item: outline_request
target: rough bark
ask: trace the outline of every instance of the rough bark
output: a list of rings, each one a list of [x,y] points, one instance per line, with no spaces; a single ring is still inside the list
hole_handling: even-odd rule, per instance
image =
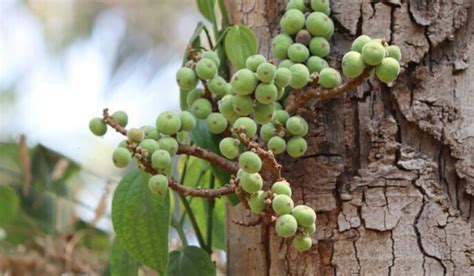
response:
[[[332,0],[332,15],[336,28],[330,59],[332,67],[340,68],[341,57],[350,47],[351,40],[362,33],[375,37],[385,37],[388,41],[401,47],[403,57],[401,75],[393,87],[384,86],[375,81],[367,83],[349,95],[328,103],[315,105],[317,115],[309,119],[311,126],[308,136],[309,149],[304,158],[297,159],[283,158],[284,175],[293,185],[295,203],[304,203],[318,210],[317,231],[313,238],[314,245],[308,253],[298,253],[290,247],[290,242],[277,237],[272,228],[261,225],[248,228],[231,223],[231,219],[252,220],[252,216],[241,207],[228,208],[228,259],[229,275],[474,275],[474,226],[474,134],[474,69],[468,60],[474,60],[474,13],[470,0],[401,1],[389,0],[380,2]],[[260,52],[270,58],[270,38],[279,32],[278,21],[284,11],[286,0],[266,1],[235,0],[227,1],[233,22],[241,22],[250,26],[260,38]]]

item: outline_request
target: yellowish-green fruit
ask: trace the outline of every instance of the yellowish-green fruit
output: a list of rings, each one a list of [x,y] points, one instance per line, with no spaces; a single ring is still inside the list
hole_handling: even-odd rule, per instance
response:
[[[365,64],[360,53],[355,51],[349,51],[349,52],[345,54],[342,60],[342,70],[344,75],[348,78],[352,79],[357,77],[361,75],[363,72],[365,68]]]
[[[307,148],[307,143],[305,139],[301,137],[295,136],[290,139],[287,143],[287,148],[286,150],[288,154],[292,157],[296,158],[301,156],[306,152]]]
[[[329,20],[329,32],[324,36],[323,36],[326,40],[330,41],[334,33],[334,23],[330,18]]]
[[[313,224],[307,227],[303,227],[303,230],[306,235],[311,235],[315,233],[316,229],[316,225],[314,222]]]
[[[233,109],[238,115],[243,116],[249,115],[252,112],[254,103],[253,98],[248,95],[238,95],[234,96],[232,104],[233,104]]]
[[[291,66],[294,65],[294,62],[290,61],[292,60],[286,59],[284,60],[283,60],[279,63],[278,67],[281,68],[286,68],[290,69]]]
[[[351,50],[354,51],[361,53],[363,48],[368,42],[372,41],[372,40],[369,36],[365,35],[361,35],[354,40],[351,47]]]
[[[173,156],[177,153],[178,147],[178,143],[176,139],[172,137],[163,137],[158,140],[159,148],[163,150],[165,150],[172,156]]]
[[[262,191],[258,191],[258,192],[252,194],[249,200],[249,206],[252,212],[258,214],[262,213],[265,208],[265,200],[267,195],[266,193]]]
[[[291,72],[288,68],[280,67],[282,68],[278,68],[276,71],[274,82],[275,86],[277,86],[277,88],[282,88],[287,87],[291,79]]]
[[[331,22],[330,24],[331,19],[324,13],[316,11],[312,13],[307,17],[306,22],[306,28],[312,35],[317,36],[325,37],[326,36],[330,33],[331,29]]]
[[[151,159],[152,167],[156,169],[160,169],[162,170],[168,168],[171,164],[171,157],[168,151],[160,149],[158,149],[151,155]]]
[[[249,56],[246,61],[246,68],[254,72],[257,72],[257,69],[261,64],[266,63],[266,59],[263,55],[257,54],[255,55]]]
[[[190,106],[198,99],[203,97],[204,95],[204,93],[202,89],[200,88],[195,88],[193,89],[187,93],[186,98],[186,102],[188,106]]]
[[[324,14],[329,15],[331,10],[330,7],[330,0],[311,0],[310,4],[313,11],[316,11],[326,13]]]
[[[270,63],[266,62],[262,63],[257,67],[256,73],[257,77],[261,82],[266,83],[270,83],[274,80],[276,72],[276,66]]]
[[[273,184],[271,188],[271,190],[274,194],[281,195],[285,195],[289,197],[293,196],[292,195],[292,191],[290,185],[287,181],[283,180],[282,181],[278,181]]]
[[[206,118],[208,128],[211,133],[215,134],[219,134],[223,132],[227,129],[228,123],[228,122],[225,118],[221,113],[215,112],[216,113],[212,113]]]
[[[163,175],[159,174],[151,177],[148,182],[148,186],[151,192],[156,195],[160,197],[165,197],[168,192],[168,178]]]
[[[341,84],[342,81],[340,73],[336,70],[332,68],[328,67],[321,70],[319,74],[319,79],[318,83],[322,86],[327,89],[332,89]]]
[[[147,152],[149,157],[157,150],[159,149],[159,145],[157,141],[153,139],[144,139],[144,140],[140,142],[139,147],[143,149]]]
[[[388,57],[383,59],[381,64],[376,67],[375,73],[378,79],[383,82],[385,83],[389,83],[395,80],[397,77],[399,73],[400,67],[399,62],[395,59],[391,57]]]
[[[230,137],[225,137],[227,138],[222,139],[220,143],[219,144],[219,149],[222,155],[227,158],[229,159],[233,159],[237,157],[239,153],[239,145],[238,140],[235,139]]]
[[[247,138],[253,138],[255,135],[257,130],[257,126],[255,122],[250,118],[246,117],[241,117],[234,122],[232,127],[235,129],[239,128],[243,129],[245,134]]]
[[[127,126],[128,122],[128,116],[126,112],[122,111],[115,111],[110,117],[118,122],[120,126],[125,127]]]
[[[260,83],[257,87],[255,93],[255,97],[258,102],[264,104],[270,104],[276,101],[278,94],[276,86],[274,84]]]
[[[290,197],[286,195],[281,194],[275,196],[272,201],[272,207],[275,213],[280,216],[280,215],[289,214],[292,212],[294,205],[293,201]]]
[[[215,77],[211,79],[208,83],[208,87],[211,93],[216,96],[223,96],[230,93],[230,86],[223,78],[219,76],[215,76]]]
[[[294,43],[289,47],[288,52],[288,56],[290,60],[296,63],[302,63],[306,61],[306,60],[309,56],[309,52],[308,48],[304,45],[300,43]]]
[[[362,49],[362,58],[366,64],[374,66],[380,64],[385,56],[386,52],[384,46],[379,42],[375,41],[371,41],[367,43],[366,43]]]
[[[316,56],[322,57],[322,58],[327,56],[330,52],[330,45],[328,41],[323,37],[316,37],[312,38],[309,46],[311,53]]]
[[[196,64],[196,75],[201,79],[205,80],[209,80],[213,78],[216,75],[217,71],[217,67],[215,63],[212,59],[206,58],[201,58]]]
[[[102,136],[106,134],[107,130],[107,126],[103,120],[102,118],[98,118],[98,117],[90,120],[89,124],[89,128],[92,133],[97,136]]]
[[[128,149],[128,140],[123,140],[119,143],[118,147],[122,147]]]
[[[316,219],[316,215],[315,211],[311,208],[307,206],[303,205],[298,205],[297,207],[296,205],[292,211],[292,214],[295,218],[297,220],[298,224],[304,227],[310,227],[315,223]]]
[[[304,87],[309,83],[310,79],[310,74],[308,69],[305,65],[301,64],[295,64],[290,67],[291,77],[291,78],[289,86],[295,89],[299,89]]]
[[[240,174],[239,180],[239,184],[241,188],[245,191],[249,193],[254,193],[258,191],[262,188],[263,184],[263,180],[259,173],[255,173],[251,174],[244,172]]]
[[[286,141],[282,138],[278,136],[275,136],[271,138],[270,139],[268,142],[268,149],[272,151],[272,152],[276,154],[280,154],[284,152],[286,148]]]
[[[180,130],[181,126],[181,120],[179,116],[175,113],[171,111],[166,111],[161,113],[158,117],[156,121],[156,127],[158,131],[162,133],[167,135],[171,135],[175,134]]]
[[[297,230],[297,222],[295,218],[290,214],[286,214],[281,216],[276,220],[275,229],[278,235],[284,238],[286,238],[291,237],[295,235]]]
[[[285,125],[287,121],[290,117],[288,112],[284,110],[279,110],[275,111],[275,114],[272,119],[274,122],[278,122],[284,126],[286,126]]]
[[[305,136],[307,133],[308,129],[308,125],[305,119],[299,116],[291,116],[286,122],[286,128],[290,134],[297,136]]]
[[[295,9],[297,9],[303,12],[305,12],[306,7],[305,0],[291,0],[287,3],[286,10]]]
[[[204,98],[199,98],[193,103],[191,107],[191,111],[194,116],[199,119],[206,119],[208,115],[212,112],[212,105],[210,101]]]
[[[182,111],[179,115],[180,120],[181,122],[181,126],[180,130],[183,131],[189,131],[193,130],[196,126],[196,120],[195,118],[190,112],[186,111]]]
[[[248,95],[252,93],[255,89],[257,85],[257,78],[254,72],[248,69],[244,68],[245,69],[241,69],[234,74],[231,80],[231,85],[235,92],[239,95]]]
[[[267,124],[263,124],[260,130],[260,136],[263,140],[267,141],[277,134],[275,134],[275,130],[276,132],[275,126],[271,123],[265,123]]]
[[[312,56],[307,60],[306,64],[308,68],[310,73],[316,72],[318,73],[323,69],[329,67],[329,66],[328,62],[324,59],[318,56]]]
[[[220,65],[220,60],[217,53],[213,51],[207,51],[202,54],[202,58],[206,58],[210,59],[215,63],[216,67],[219,67]]]
[[[305,18],[304,13],[299,10],[295,9],[291,9],[287,11],[286,12],[280,21],[280,25],[282,29],[286,34],[291,34],[289,35],[295,34],[304,27],[305,23]]]
[[[401,52],[399,47],[395,45],[390,45],[387,49],[387,56],[395,59],[399,62],[400,62],[401,56]]]
[[[152,139],[157,140],[161,137],[156,127],[148,126],[144,126],[140,128],[145,132],[145,138],[148,139]]]
[[[285,96],[285,93],[286,91],[284,87],[278,88],[277,86],[277,101],[281,99]],[[276,105],[279,102],[275,102]]]
[[[190,68],[186,67],[182,67],[177,71],[176,78],[177,82],[179,86],[182,90],[188,91],[196,87],[197,83],[198,83],[198,79],[194,71]]]
[[[256,123],[261,124],[265,124],[271,121],[275,111],[275,103],[267,104],[265,104],[257,103],[254,110],[253,117]]]
[[[310,249],[312,245],[312,240],[310,237],[302,235],[297,235],[293,240],[292,244],[295,249],[300,252],[302,252],[306,251]]]
[[[236,96],[230,95],[225,95],[218,103],[218,107],[219,111],[228,121],[233,122],[239,118],[239,114],[237,114],[234,110],[233,105],[234,97]]]
[[[239,158],[239,167],[246,172],[251,174],[259,172],[262,166],[262,163],[260,158],[256,153],[249,151],[245,151],[247,152],[242,153]]]
[[[145,135],[144,131],[140,129],[136,128],[132,128],[128,131],[127,136],[129,140],[130,141],[135,143],[139,143],[140,142],[144,139]]]
[[[127,167],[131,160],[132,155],[131,154],[128,149],[121,147],[119,147],[115,149],[112,155],[112,160],[115,166],[119,168],[122,168]]]
[[[278,34],[278,35],[274,37],[272,44],[272,54],[277,58],[281,60],[285,59],[287,58],[287,54],[288,48],[293,44],[293,40],[290,35],[284,34]]]

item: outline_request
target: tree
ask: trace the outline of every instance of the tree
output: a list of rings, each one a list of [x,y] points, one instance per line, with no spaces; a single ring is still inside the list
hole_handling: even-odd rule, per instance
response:
[[[400,46],[402,53],[402,73],[392,88],[376,82],[369,82],[346,96],[324,103],[315,103],[316,117],[310,122],[309,149],[303,159],[283,158],[283,174],[293,184],[295,203],[303,202],[317,210],[317,230],[313,240],[315,244],[309,252],[297,253],[291,248],[290,243],[276,236],[273,228],[265,225],[246,227],[234,224],[235,220],[249,221],[253,219],[247,211],[240,207],[228,208],[228,266],[230,275],[447,275],[473,275],[473,244],[471,230],[474,178],[474,139],[472,78],[474,71],[468,60],[474,56],[471,45],[474,40],[472,33],[474,10],[468,1],[436,1],[428,3],[417,1],[393,1],[375,2],[333,0],[331,4],[336,27],[330,63],[337,68],[343,54],[350,48],[350,44],[356,35],[365,34],[374,37],[384,37],[390,42]],[[285,7],[285,1],[239,1],[227,1],[231,21],[244,23],[253,29],[259,38],[261,55],[270,56],[271,37],[278,33],[280,19]]]

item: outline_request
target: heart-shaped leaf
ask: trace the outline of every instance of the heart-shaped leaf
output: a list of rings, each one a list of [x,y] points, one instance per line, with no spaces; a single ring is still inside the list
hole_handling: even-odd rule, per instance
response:
[[[245,68],[245,62],[248,57],[257,53],[257,40],[255,35],[253,31],[249,28],[243,25],[236,25],[231,27],[226,36],[224,44],[226,53],[233,65],[239,69]]]

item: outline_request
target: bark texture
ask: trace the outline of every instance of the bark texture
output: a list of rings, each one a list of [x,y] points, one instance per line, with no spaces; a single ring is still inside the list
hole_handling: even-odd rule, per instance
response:
[[[309,149],[304,158],[297,159],[285,158],[281,160],[284,167],[284,175],[293,185],[295,204],[302,203],[312,206],[317,212],[317,231],[313,238],[314,245],[309,252],[301,254],[292,249],[291,242],[277,237],[272,228],[263,226],[244,227],[231,223],[232,219],[248,221],[253,219],[249,212],[240,207],[228,209],[228,272],[232,275],[474,275],[474,69],[468,60],[474,60],[474,12],[470,0],[354,1],[332,0],[332,18],[335,22],[336,32],[332,42],[330,65],[339,69],[342,56],[348,50],[353,39],[362,33],[375,37],[383,37],[402,49],[402,72],[394,87],[387,87],[375,81],[367,83],[349,95],[325,104],[316,104],[317,116],[308,119],[311,125],[308,137]],[[260,43],[260,52],[270,58],[271,37],[279,32],[279,19],[284,12],[286,0],[235,0],[227,2],[233,23],[246,23],[257,33]]]

